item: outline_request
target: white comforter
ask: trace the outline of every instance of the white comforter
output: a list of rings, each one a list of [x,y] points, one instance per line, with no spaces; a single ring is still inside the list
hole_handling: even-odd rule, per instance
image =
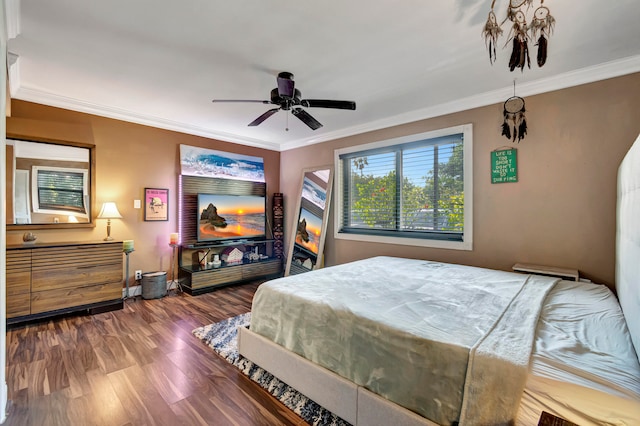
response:
[[[552,279],[465,266],[387,257],[377,257],[268,282],[259,287],[253,301],[251,329],[292,351],[440,424],[448,424],[460,420],[463,425],[511,422],[515,417],[524,383],[536,324],[543,300],[556,281]]]
[[[542,410],[549,412],[582,426],[611,425],[640,425],[640,363],[632,345],[626,322],[615,295],[606,286],[580,282],[560,281],[549,294],[539,320],[531,361],[531,366],[522,401],[517,423],[522,426],[536,424]]]

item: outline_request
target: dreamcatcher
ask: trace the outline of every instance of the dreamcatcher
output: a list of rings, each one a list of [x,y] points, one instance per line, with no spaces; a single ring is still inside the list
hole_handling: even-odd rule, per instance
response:
[[[554,30],[555,22],[555,18],[551,15],[549,10],[547,7],[543,6],[544,0],[541,0],[541,5],[535,10],[533,19],[530,28],[531,35],[532,39],[537,40],[536,46],[538,46],[537,59],[538,66],[541,67],[545,64],[547,57],[547,49],[548,39]]]
[[[514,71],[515,68],[520,68],[522,72],[526,64],[530,69],[530,57],[528,47],[528,43],[527,26],[524,13],[518,10],[513,17],[513,24],[507,44],[512,41],[513,46],[511,56],[509,62],[509,67],[510,71]]]
[[[514,82],[514,95],[505,101],[503,107],[503,115],[504,119],[502,127],[502,135],[515,142],[517,138],[518,143],[524,138],[527,132],[527,126],[525,114],[525,103],[524,99],[518,96],[515,96],[515,80]]]
[[[482,33],[485,39],[485,43],[489,53],[490,62],[492,65],[496,58],[496,46],[498,38],[503,32],[500,26],[498,25],[496,16],[493,10],[495,4],[495,0],[493,0],[489,14]]]
[[[534,11],[531,24],[527,24],[526,14],[532,7],[534,0],[509,0],[506,17],[499,25],[494,10],[495,0],[492,0],[491,8],[481,34],[485,40],[485,44],[489,52],[490,64],[496,61],[496,46],[498,39],[503,33],[502,27],[508,20],[512,24],[505,47],[511,43],[512,48],[508,66],[511,72],[520,67],[522,72],[526,66],[530,69],[529,40],[533,39],[538,47],[537,58],[538,67],[542,67],[546,63],[548,40],[553,31],[555,24],[555,19],[550,13],[549,9],[543,5],[544,0],[540,0],[540,6]]]
[[[534,0],[510,0],[507,13],[507,16],[503,22],[504,23],[507,19],[515,23],[517,13],[522,11],[523,6],[526,6],[526,10],[530,8]]]

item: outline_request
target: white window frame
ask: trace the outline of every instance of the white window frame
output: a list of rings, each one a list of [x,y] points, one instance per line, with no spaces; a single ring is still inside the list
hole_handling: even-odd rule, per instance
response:
[[[336,210],[334,216],[334,239],[414,246],[471,251],[473,247],[473,127],[471,123],[457,126],[381,141],[334,150],[335,176],[335,200]],[[403,144],[421,140],[436,138],[463,133],[463,155],[464,227],[462,241],[450,241],[422,238],[410,238],[395,236],[365,235],[361,234],[340,232],[343,226],[343,198],[339,195],[344,193],[344,172],[340,155]]]
[[[15,170],[13,191],[14,209],[13,213],[15,222],[17,224],[31,224],[31,213],[29,183],[30,174],[29,170],[16,169],[14,164],[14,170]]]
[[[88,211],[87,206],[88,193],[89,171],[88,169],[69,168],[42,166],[32,166],[32,189],[31,193],[33,212],[36,213],[59,215],[71,215],[80,218],[88,218],[88,214],[73,211],[40,209],[38,187],[38,171],[52,171],[72,173],[83,173],[83,205],[86,213]]]

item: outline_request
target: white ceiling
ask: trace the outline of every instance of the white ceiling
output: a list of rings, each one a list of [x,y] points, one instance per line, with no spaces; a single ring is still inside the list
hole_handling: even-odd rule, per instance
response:
[[[640,71],[640,0],[545,1],[557,23],[549,44],[549,58],[543,68],[535,64],[536,47],[530,42],[532,66],[523,72],[507,70],[510,48],[503,48],[509,28],[505,23],[496,63],[492,66],[481,34],[492,0],[412,0],[377,2],[362,0],[320,1],[120,0],[98,1],[76,0],[3,0],[8,15],[9,51],[19,57],[9,71],[12,97],[217,139],[276,150],[284,150],[439,115],[500,102],[512,95],[515,78],[517,95],[526,96]],[[213,103],[212,99],[268,99],[279,71],[292,71],[303,98],[350,100],[357,102],[356,111],[310,108],[306,110],[325,126],[315,132],[283,110],[255,128],[246,125],[274,105]],[[497,0],[495,9],[500,21],[505,17],[508,0]],[[534,10],[541,3],[533,0]]]

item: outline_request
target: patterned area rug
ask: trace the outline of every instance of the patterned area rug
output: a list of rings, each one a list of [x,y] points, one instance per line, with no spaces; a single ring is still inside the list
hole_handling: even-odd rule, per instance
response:
[[[324,408],[280,380],[265,370],[240,355],[237,350],[237,327],[249,327],[251,313],[247,313],[199,328],[192,331],[193,334],[227,361],[236,367],[244,374],[269,392],[286,406],[297,414],[309,424],[316,426],[332,425],[339,426],[350,426],[350,424]]]

